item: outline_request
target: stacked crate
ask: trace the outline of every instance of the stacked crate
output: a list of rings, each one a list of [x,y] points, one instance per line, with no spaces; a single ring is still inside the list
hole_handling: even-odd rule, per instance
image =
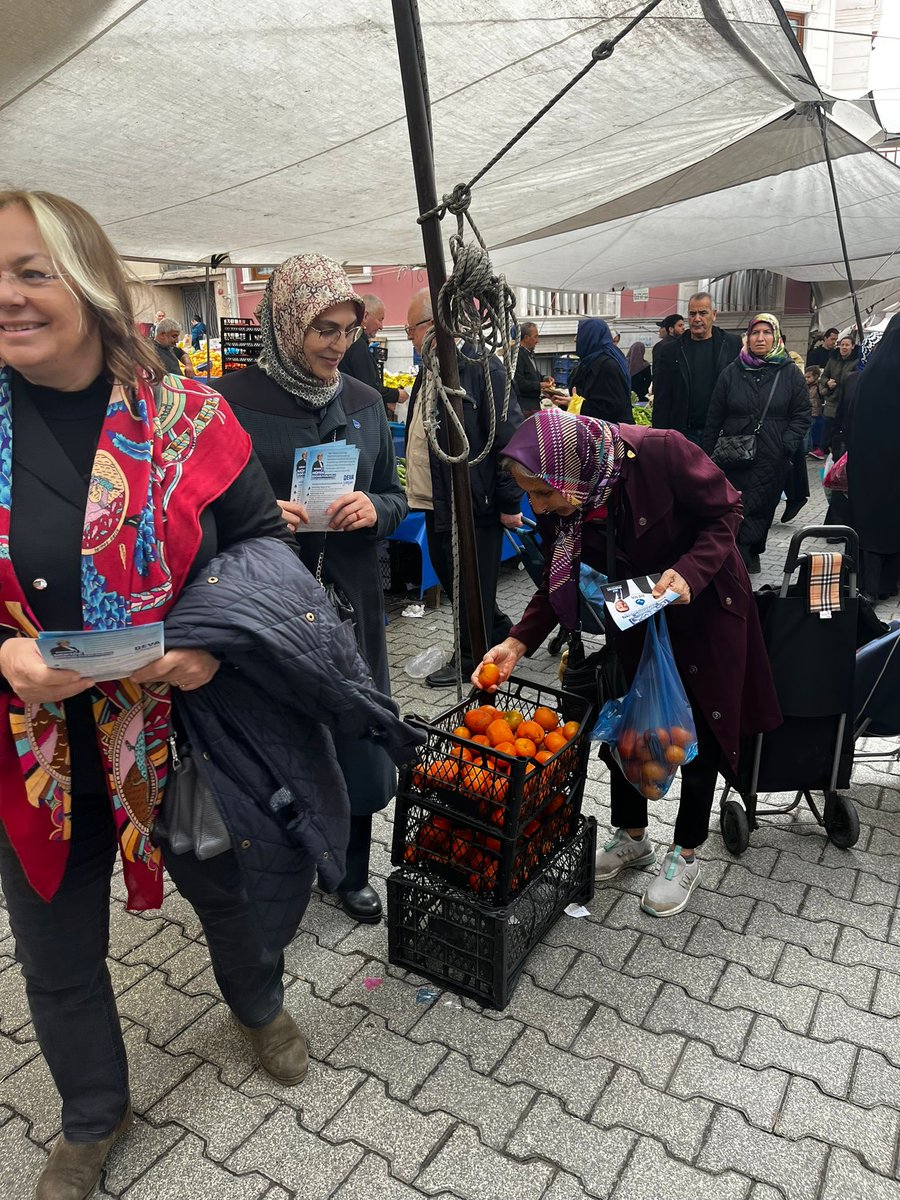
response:
[[[592,896],[596,822],[580,818],[589,742],[588,705],[575,697],[522,679],[512,679],[490,699],[502,711],[516,710],[529,722],[538,708],[550,708],[578,721],[578,731],[544,763],[523,759],[481,746],[452,732],[463,725],[466,713],[487,699],[475,695],[429,722],[417,722],[429,736],[418,761],[401,772],[395,813],[392,861],[397,868],[388,881],[389,961],[498,1008],[505,1007],[528,953],[571,901],[583,902]]]

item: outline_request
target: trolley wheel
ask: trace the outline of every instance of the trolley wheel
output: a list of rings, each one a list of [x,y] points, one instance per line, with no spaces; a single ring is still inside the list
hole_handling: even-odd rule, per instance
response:
[[[729,852],[737,856],[743,853],[748,848],[750,831],[748,818],[743,806],[738,801],[728,800],[722,804],[720,815],[720,828],[725,845]]]
[[[566,642],[568,635],[565,630],[560,629],[552,638],[548,645],[548,650],[549,654],[556,656],[560,654]]]
[[[835,792],[827,795],[824,809],[823,822],[829,840],[838,848],[850,848],[857,843],[860,831],[858,814],[853,804],[843,795]]]

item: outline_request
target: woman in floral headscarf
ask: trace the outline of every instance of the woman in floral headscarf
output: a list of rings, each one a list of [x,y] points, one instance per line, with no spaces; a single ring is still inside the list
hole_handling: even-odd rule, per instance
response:
[[[506,446],[504,463],[532,501],[546,562],[542,583],[507,639],[487,652],[484,661],[496,663],[503,683],[523,656],[536,650],[558,623],[571,632],[578,623],[578,580],[582,562],[620,580],[660,574],[652,593],[658,597],[669,587],[681,597],[666,616],[677,666],[690,699],[698,736],[698,756],[682,769],[681,793],[671,846],[640,900],[643,910],[658,917],[671,916],[685,908],[701,874],[697,851],[707,837],[718,769],[737,768],[740,738],[776,727],[781,719],[750,584],[734,541],[740,518],[740,497],[700,449],[675,431],[616,425],[547,409],[525,421]],[[648,833],[648,802],[609,758],[613,836],[597,856],[594,878],[606,882],[628,868],[651,869],[657,858]],[[627,677],[635,675],[645,630],[640,626],[614,636]],[[607,523],[613,521],[614,563],[608,564]]]
[[[216,382],[247,431],[278,498],[287,524],[296,535],[304,564],[324,581],[339,587],[353,605],[358,643],[380,691],[390,693],[378,541],[393,532],[407,513],[406,497],[397,477],[393,444],[380,392],[339,371],[342,356],[358,335],[365,308],[339,264],[323,255],[305,254],[289,258],[274,270],[257,311],[261,328],[262,350],[258,363]],[[386,806],[395,792],[395,769],[384,751],[373,744],[357,742],[337,746],[350,797],[352,814],[346,876],[338,893],[345,911],[356,920],[373,923],[381,919],[382,903],[368,881],[372,814]],[[327,533],[303,532],[309,520],[304,504],[292,501],[295,451],[341,440],[360,449],[355,488],[329,507]]]
[[[722,372],[712,394],[702,446],[711,455],[719,434],[752,434],[762,420],[757,439],[757,452],[752,464],[724,469],[730,482],[742,493],[744,515],[736,542],[751,575],[759,572],[769,530],[796,451],[803,443],[812,418],[805,380],[793,363],[785,347],[777,318],[769,313],[759,313],[748,325],[746,344],[739,357]]]

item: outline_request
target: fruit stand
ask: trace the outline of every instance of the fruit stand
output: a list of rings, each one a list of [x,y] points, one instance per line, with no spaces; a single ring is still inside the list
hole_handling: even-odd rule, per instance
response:
[[[418,761],[401,771],[395,811],[392,862],[398,869],[388,879],[389,961],[499,1009],[507,1004],[528,954],[569,903],[592,897],[596,822],[580,817],[589,736],[587,704],[575,697],[516,677],[500,687],[490,703],[481,704],[477,693],[429,722],[410,717],[429,737]]]

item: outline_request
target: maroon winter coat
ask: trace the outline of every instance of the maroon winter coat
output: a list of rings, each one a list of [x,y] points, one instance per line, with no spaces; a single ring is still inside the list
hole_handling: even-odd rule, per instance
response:
[[[666,609],[675,659],[685,685],[705,715],[732,769],[737,766],[740,737],[775,729],[782,721],[749,577],[734,540],[741,518],[740,496],[704,452],[675,431],[620,426],[620,434],[628,447],[622,473],[611,500],[616,514],[616,579],[652,574],[673,568],[691,585],[692,603]],[[546,576],[511,635],[534,651],[559,621],[550,604]],[[582,561],[606,574],[606,536],[603,522],[587,519],[582,526]],[[644,629],[640,627],[615,635],[628,678],[634,676],[643,644]],[[545,549],[553,544],[555,519],[551,516],[538,517],[538,527]]]

